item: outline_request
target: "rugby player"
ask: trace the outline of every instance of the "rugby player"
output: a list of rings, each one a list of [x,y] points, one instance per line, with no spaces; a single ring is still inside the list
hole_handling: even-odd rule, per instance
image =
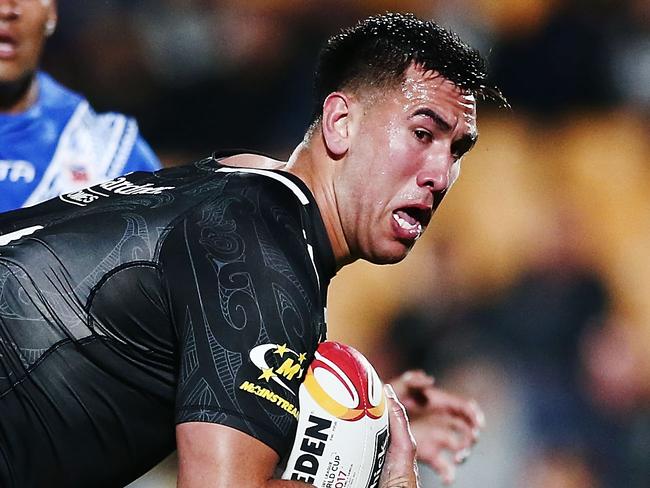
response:
[[[138,172],[0,216],[0,486],[124,486],[177,448],[179,461],[178,487],[306,486],[301,482],[272,479],[276,467],[291,445],[298,415],[297,390],[318,343],[326,337],[326,300],[328,284],[339,268],[360,258],[379,264],[398,262],[408,254],[459,174],[461,157],[477,142],[476,97],[501,97],[488,83],[482,58],[453,34],[411,15],[389,14],[368,19],[330,39],[322,53],[316,77],[316,108],[310,129],[285,163],[259,154],[217,154],[191,165],[151,172]],[[443,418],[449,433],[445,440],[423,436],[424,444],[453,452],[458,463],[480,427],[480,412],[472,404],[436,391],[427,375],[412,374],[396,382],[404,403],[418,416]],[[395,434],[380,487],[415,487],[414,450],[403,409],[391,399],[391,425]]]
[[[131,171],[160,169],[160,164],[150,148],[140,136],[135,120],[118,113],[96,114],[84,98],[62,86],[47,74],[37,70],[45,41],[55,30],[57,19],[55,0],[0,0],[0,212],[35,204],[65,192],[86,187]]]

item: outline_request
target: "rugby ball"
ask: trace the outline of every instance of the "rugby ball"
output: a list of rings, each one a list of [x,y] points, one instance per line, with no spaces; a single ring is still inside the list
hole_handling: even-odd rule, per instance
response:
[[[382,383],[374,369],[364,356],[352,347],[334,341],[327,341],[320,344],[299,391],[299,407],[300,411],[296,435],[282,478],[307,482],[319,488],[374,488],[378,485],[389,441],[387,404]]]

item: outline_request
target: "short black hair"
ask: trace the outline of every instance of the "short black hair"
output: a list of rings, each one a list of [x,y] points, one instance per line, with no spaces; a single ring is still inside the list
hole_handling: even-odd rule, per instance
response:
[[[312,123],[320,119],[325,98],[331,93],[339,90],[372,87],[383,88],[403,82],[406,71],[413,63],[427,71],[435,71],[458,87],[471,93],[478,99],[488,99],[504,106],[508,105],[500,91],[489,79],[485,61],[478,51],[464,43],[456,34],[441,27],[432,21],[421,20],[412,14],[387,13],[368,18],[330,38],[321,51],[314,79],[315,99]]]

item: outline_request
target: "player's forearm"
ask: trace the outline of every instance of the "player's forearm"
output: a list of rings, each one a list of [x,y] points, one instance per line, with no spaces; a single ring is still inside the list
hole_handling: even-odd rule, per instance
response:
[[[229,481],[224,485],[217,481],[213,482],[208,482],[204,479],[200,480],[189,480],[185,479],[183,480],[179,478],[177,488],[205,488],[206,486],[215,487],[228,486],[226,487],[230,488],[234,485]],[[263,488],[315,488],[314,485],[309,484],[298,481],[282,480],[269,480],[263,486]],[[254,483],[253,485],[247,485],[237,484],[238,488],[245,488],[248,486],[251,488],[260,488],[260,483]]]
[[[178,473],[177,488],[233,488],[309,488],[314,486],[300,481],[271,479],[279,460],[278,454],[272,449],[253,437],[224,425],[198,422],[188,422],[177,425]]]
[[[300,481],[280,480],[269,480],[265,486],[265,488],[315,488],[314,485],[308,484]]]

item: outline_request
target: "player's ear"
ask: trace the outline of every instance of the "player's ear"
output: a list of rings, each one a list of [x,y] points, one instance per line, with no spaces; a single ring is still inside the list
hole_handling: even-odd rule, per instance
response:
[[[349,148],[350,122],[350,100],[346,95],[340,92],[332,92],[325,100],[323,104],[322,127],[323,139],[327,150],[336,160],[346,154]]]
[[[49,37],[53,34],[56,29],[58,18],[57,8],[55,0],[41,0],[44,5],[47,9],[47,19],[45,25],[45,36]]]

